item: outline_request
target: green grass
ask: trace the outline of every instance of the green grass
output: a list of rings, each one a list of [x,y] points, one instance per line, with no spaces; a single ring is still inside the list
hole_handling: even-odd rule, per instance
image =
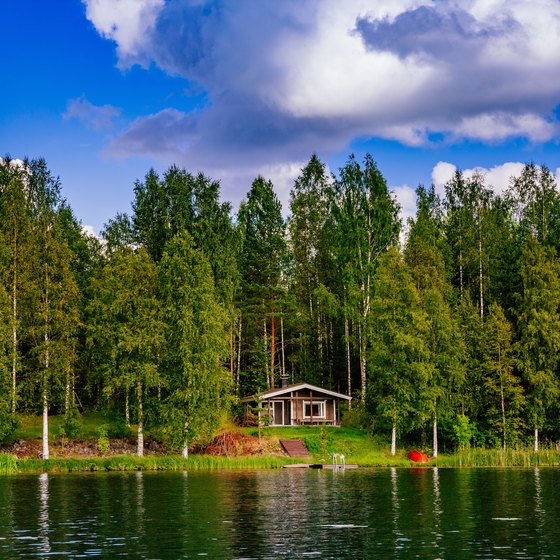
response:
[[[186,459],[179,455],[137,457],[133,455],[128,455],[79,459],[75,458],[53,459],[46,461],[34,458],[18,459],[12,455],[0,454],[0,474],[50,472],[65,473],[69,472],[114,471],[165,470],[249,470],[281,468],[285,464],[295,463],[293,459],[275,456],[266,456],[231,458],[202,455],[192,455]]]
[[[373,437],[366,432],[356,428],[349,428],[326,426],[306,426],[296,427],[288,426],[286,427],[269,427],[261,429],[261,436],[282,439],[303,439],[312,457],[312,462],[319,463],[332,463],[332,453],[344,454],[346,464],[356,464],[363,467],[409,466],[411,462],[407,459],[405,450],[399,449],[394,457],[390,455],[390,446],[383,438]],[[245,433],[252,435],[258,435],[258,428],[244,428]]]
[[[536,454],[533,449],[523,448],[501,450],[503,449],[484,449],[472,448],[457,452],[451,455],[445,455],[438,457],[435,463],[439,467],[520,467],[543,466],[560,466],[560,452],[552,448],[543,448]]]
[[[42,417],[39,415],[35,416],[27,415],[17,415],[17,428],[12,439],[34,439],[41,438],[42,434]],[[80,425],[78,437],[85,439],[90,438],[98,438],[98,428],[105,424],[110,426],[114,423],[106,416],[99,413],[88,413],[80,416],[79,421]],[[56,438],[60,432],[60,428],[64,421],[64,415],[54,415],[49,417],[49,435],[50,439]]]

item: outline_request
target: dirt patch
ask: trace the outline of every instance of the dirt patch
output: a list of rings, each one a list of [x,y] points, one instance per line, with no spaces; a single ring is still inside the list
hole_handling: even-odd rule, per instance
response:
[[[236,432],[228,431],[216,436],[212,442],[201,448],[200,452],[211,455],[232,457],[262,455],[278,455],[283,456],[284,454],[277,439],[273,438],[260,438],[243,434]]]
[[[216,436],[208,445],[196,447],[191,452],[219,456],[237,457],[242,456],[275,455],[284,456],[283,452],[277,438],[260,438],[233,431],[228,431]],[[73,439],[64,441],[56,440],[50,443],[50,458],[87,458],[100,456],[96,440]],[[0,452],[14,455],[20,458],[42,458],[42,442],[40,438],[28,440],[18,440],[11,444],[0,447]],[[137,448],[136,440],[130,439],[110,439],[110,449],[103,456],[136,454]],[[155,441],[147,441],[145,445],[145,455],[164,455],[169,452],[168,448],[164,445]]]
[[[71,439],[64,442],[57,440],[50,443],[50,456],[53,458],[84,458],[100,456],[96,440]],[[12,454],[20,458],[42,458],[42,443],[41,439],[33,439],[31,440],[18,440],[11,444],[0,447],[0,452],[5,453]],[[104,456],[117,455],[135,454],[137,450],[136,441],[128,439],[111,439],[109,451]],[[145,454],[157,454],[161,455],[167,453],[167,448],[161,444],[155,442],[146,442],[145,449]]]

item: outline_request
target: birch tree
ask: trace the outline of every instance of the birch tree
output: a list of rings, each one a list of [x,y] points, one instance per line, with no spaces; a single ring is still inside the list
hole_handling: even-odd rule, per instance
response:
[[[187,457],[190,444],[210,437],[230,408],[229,392],[231,388],[231,379],[227,369],[223,367],[223,359],[227,354],[228,334],[226,329],[227,319],[223,308],[217,300],[210,265],[201,251],[194,248],[192,238],[186,233],[178,235],[169,243],[159,266],[159,279],[164,321],[165,345],[162,358],[166,381],[166,391],[165,416],[172,443],[182,450],[183,456]]]
[[[523,251],[521,262],[521,273],[523,289],[518,306],[518,321],[519,339],[516,345],[517,364],[527,387],[527,400],[528,422],[534,431],[534,450],[539,451],[539,432],[545,425],[548,413],[560,394],[560,385],[558,377],[558,370],[560,351],[560,265],[553,249],[544,246],[535,239],[530,239]]]
[[[163,343],[163,326],[160,316],[160,307],[156,297],[157,278],[155,265],[145,249],[136,250],[124,249],[118,253],[113,255],[94,284],[94,294],[89,310],[90,315],[89,334],[91,343],[106,349],[106,355],[102,366],[104,370],[104,390],[109,396],[119,391],[124,392],[127,396],[130,390],[136,395],[137,411],[137,455],[142,456],[144,452],[144,419],[146,411],[145,394],[151,389],[161,386],[162,380],[160,373],[158,359]]]
[[[336,185],[336,191],[333,211],[336,228],[336,254],[341,272],[348,314],[355,319],[357,326],[357,344],[360,368],[361,398],[364,402],[367,391],[367,362],[368,334],[366,326],[370,316],[374,274],[379,257],[392,245],[397,242],[400,226],[398,215],[398,205],[390,195],[385,180],[371,156],[366,154],[362,168],[352,155],[344,167],[340,169],[340,175]]]

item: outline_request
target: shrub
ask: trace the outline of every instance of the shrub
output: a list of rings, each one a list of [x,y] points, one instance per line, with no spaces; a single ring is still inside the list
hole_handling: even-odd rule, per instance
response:
[[[103,425],[98,428],[98,449],[101,454],[104,454],[108,452],[110,448],[110,441],[108,435],[108,425]]]

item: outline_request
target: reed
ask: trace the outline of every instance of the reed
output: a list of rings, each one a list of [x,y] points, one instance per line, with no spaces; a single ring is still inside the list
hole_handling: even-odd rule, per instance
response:
[[[536,454],[533,449],[524,448],[498,449],[489,449],[472,448],[459,451],[452,455],[446,455],[438,457],[434,463],[441,467],[521,467],[544,466],[560,466],[560,452],[553,448],[543,448]]]
[[[17,472],[17,457],[11,454],[7,454],[3,453],[4,454],[0,454],[0,474],[12,474]]]
[[[100,457],[83,459],[75,458],[52,459],[48,461],[32,458],[18,460],[12,456],[13,460],[10,464],[10,473],[64,472],[125,471],[186,470],[248,470],[281,468],[283,465],[295,462],[293,459],[276,456],[258,456],[231,458],[202,455],[192,455],[186,459],[179,455],[153,456],[140,457],[132,455],[120,455],[122,456]],[[0,462],[0,472],[5,472],[1,470],[4,463]]]

